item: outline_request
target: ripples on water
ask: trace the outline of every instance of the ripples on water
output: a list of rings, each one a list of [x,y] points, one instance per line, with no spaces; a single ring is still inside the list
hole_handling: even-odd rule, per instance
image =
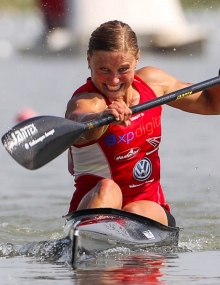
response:
[[[12,259],[7,259],[0,268],[7,269],[8,265],[12,271],[8,272],[7,279],[12,282],[15,280],[24,284],[25,281],[35,284],[39,284],[38,282],[49,284],[61,284],[83,284],[100,285],[111,284],[118,285],[126,284],[162,284],[160,285],[169,284],[185,284],[191,282],[198,285],[211,284],[219,284],[219,269],[217,265],[220,255],[218,252],[210,252],[203,254],[191,254],[189,259],[188,253],[162,249],[163,252],[130,252],[125,249],[116,249],[115,251],[111,250],[102,253],[95,258],[90,258],[81,263],[73,267],[61,259],[57,260],[41,258],[23,257],[19,259],[15,257]],[[14,260],[16,269],[19,269],[19,279],[13,272],[13,261]],[[201,272],[201,263],[202,259],[205,267]]]

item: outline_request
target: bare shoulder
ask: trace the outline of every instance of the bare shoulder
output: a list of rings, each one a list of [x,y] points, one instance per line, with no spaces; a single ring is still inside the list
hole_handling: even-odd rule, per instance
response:
[[[104,100],[104,98],[101,94],[97,93],[93,93],[83,92],[84,93],[80,93],[73,96],[68,102],[68,104],[73,104],[77,102],[77,103],[81,101],[84,102],[90,102],[92,105],[92,103],[100,100]]]
[[[173,76],[166,72],[162,70],[155,67],[149,66],[137,70],[136,74],[145,82],[150,86],[158,97],[168,93],[184,87],[189,84],[182,82]]]
[[[142,68],[138,70],[137,70],[136,74],[144,81],[148,84],[157,84],[163,82],[164,82],[164,80],[168,75],[167,73],[162,70],[155,67],[149,66],[147,66]]]
[[[93,113],[94,112],[98,112],[104,110],[106,107],[106,103],[104,98],[101,94],[97,93],[90,93],[86,92],[84,93],[80,93],[75,95],[69,100],[67,104],[66,117],[68,117],[70,113],[76,111],[80,113],[83,112],[89,112]]]
[[[148,81],[148,82],[156,79],[157,81],[158,75],[165,72],[155,67],[149,66],[145,66],[147,67],[144,67],[136,71],[136,73],[142,80],[147,81]]]

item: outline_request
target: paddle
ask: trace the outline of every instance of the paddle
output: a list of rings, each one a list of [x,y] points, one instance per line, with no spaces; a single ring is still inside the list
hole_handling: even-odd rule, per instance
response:
[[[15,126],[2,137],[2,143],[11,156],[20,164],[26,168],[31,170],[40,168],[61,154],[79,138],[82,134],[91,129],[97,128],[101,126],[109,124],[115,121],[114,115],[107,115],[100,118],[90,121],[82,123],[78,123],[73,121],[58,117],[50,116],[42,116],[31,118],[20,123]],[[138,105],[131,107],[132,113],[135,114],[152,108],[172,101],[180,99],[213,86],[220,84],[220,76],[216,77],[190,86]]]

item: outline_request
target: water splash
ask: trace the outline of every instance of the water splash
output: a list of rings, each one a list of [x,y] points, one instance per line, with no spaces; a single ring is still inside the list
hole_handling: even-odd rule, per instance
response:
[[[61,262],[71,264],[71,240],[67,237],[62,239],[44,241],[36,242],[32,242],[22,245],[16,245],[12,243],[0,243],[0,257],[10,257],[21,256],[34,257],[38,261]],[[215,242],[215,248],[218,249],[220,248],[219,241],[213,238],[213,243],[204,238],[200,238],[198,239],[191,239],[187,241],[180,241],[178,246],[168,246],[152,247],[144,249],[138,249],[132,250],[128,248],[124,247],[117,247],[107,250],[100,252],[98,252],[94,255],[90,255],[84,254],[80,259],[78,263],[85,263],[92,262],[95,260],[101,260],[105,259],[105,263],[113,258],[114,260],[124,256],[129,256],[135,253],[143,254],[157,254],[165,256],[175,254],[186,252],[198,251],[207,250],[208,245],[212,250]]]
[[[52,262],[58,261],[62,262],[70,262],[71,258],[70,249],[70,241],[68,237],[57,240],[53,240],[37,242],[31,242],[24,245],[15,245],[11,243],[0,243],[0,257],[26,256],[31,257],[36,257],[38,261],[39,260],[51,261]]]

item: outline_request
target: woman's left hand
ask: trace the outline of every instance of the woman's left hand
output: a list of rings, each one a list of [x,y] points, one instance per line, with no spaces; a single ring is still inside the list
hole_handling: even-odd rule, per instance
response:
[[[132,112],[130,108],[127,106],[125,102],[114,101],[101,113],[102,117],[104,115],[111,114],[115,117],[116,121],[117,122],[113,122],[113,124],[123,125],[127,126],[131,125],[130,117],[132,116]]]

